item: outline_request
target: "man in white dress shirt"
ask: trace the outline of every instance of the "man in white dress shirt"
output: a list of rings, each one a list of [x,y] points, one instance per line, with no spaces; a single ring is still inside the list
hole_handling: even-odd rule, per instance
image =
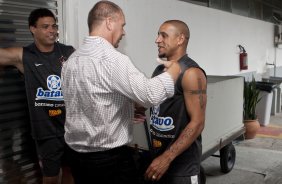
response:
[[[173,64],[168,67],[166,72],[151,79],[146,78],[140,71],[136,69],[129,58],[116,50],[120,41],[125,34],[124,28],[125,24],[124,14],[119,6],[109,1],[100,1],[91,9],[88,16],[89,36],[85,38],[82,46],[73,53],[63,66],[62,71],[62,86],[66,108],[65,138],[66,142],[70,148],[71,156],[73,161],[72,170],[76,184],[87,183],[93,180],[97,183],[110,184],[137,184],[136,169],[131,152],[126,145],[132,141],[132,124],[134,113],[134,102],[138,103],[145,107],[148,107],[159,104],[174,94],[174,84],[180,72],[180,68],[178,64]]]

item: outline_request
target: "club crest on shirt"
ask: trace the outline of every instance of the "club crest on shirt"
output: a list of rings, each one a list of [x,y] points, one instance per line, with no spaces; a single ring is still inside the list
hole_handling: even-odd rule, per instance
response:
[[[63,101],[63,96],[61,88],[61,79],[59,76],[55,75],[49,75],[46,80],[47,84],[47,86],[49,90],[45,90],[41,87],[37,88],[36,99],[37,100],[46,100],[59,101]]]
[[[174,129],[175,126],[173,124],[173,119],[170,117],[159,117],[160,107],[159,105],[157,106],[152,107],[151,115],[150,120],[150,125],[151,125],[156,129],[160,131],[169,131],[173,129]]]

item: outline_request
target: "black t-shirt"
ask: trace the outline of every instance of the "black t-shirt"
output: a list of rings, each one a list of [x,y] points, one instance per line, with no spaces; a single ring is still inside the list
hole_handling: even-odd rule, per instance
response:
[[[65,109],[61,87],[61,72],[62,62],[68,58],[75,49],[71,46],[67,46],[59,43],[55,43],[54,50],[51,52],[44,53],[39,51],[34,43],[28,46],[23,48],[23,59],[25,83],[27,98],[28,102],[31,125],[32,134],[33,138],[38,140],[43,139],[54,137],[59,137],[64,135]]]
[[[181,84],[184,72],[189,68],[194,67],[200,68],[204,72],[198,65],[198,64],[186,55],[184,55],[179,61],[180,66],[182,71],[179,77],[176,82],[175,87],[175,93],[173,97],[166,99],[161,105],[150,108],[150,130],[152,141],[153,149],[152,151],[155,158],[160,155],[174,143],[180,135],[183,130],[187,125],[190,121],[190,117],[186,109],[183,91]],[[200,135],[192,144],[192,145],[175,159],[171,164],[166,174],[170,175],[179,176],[191,176],[199,174],[200,170],[199,166],[200,166],[202,150],[201,139]],[[163,72],[164,66],[160,65],[154,70],[153,76],[157,76]]]

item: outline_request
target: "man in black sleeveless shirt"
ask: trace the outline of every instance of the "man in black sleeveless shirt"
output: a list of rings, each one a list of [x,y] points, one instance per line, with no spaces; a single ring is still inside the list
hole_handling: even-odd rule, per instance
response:
[[[67,166],[67,160],[65,152],[64,129],[65,117],[65,110],[61,87],[61,72],[62,62],[70,56],[75,49],[71,46],[67,46],[56,42],[58,32],[57,28],[56,19],[53,13],[50,10],[43,8],[32,10],[29,17],[29,28],[35,42],[25,47],[16,47],[0,49],[0,65],[10,65],[15,66],[18,70],[24,74],[26,91],[29,109],[31,124],[32,136],[35,141],[43,175],[43,184],[55,184],[60,182],[59,176],[60,168],[62,168],[62,176],[61,183],[72,184],[73,180],[70,173],[70,170]]]
[[[175,85],[175,92],[174,96],[168,99],[161,104],[150,109],[150,130],[152,141],[152,150],[154,159],[148,168],[145,174],[145,179],[153,181],[154,184],[200,184],[199,178],[202,147],[201,142],[201,133],[204,129],[206,102],[207,98],[206,93],[207,84],[205,71],[201,69],[197,63],[187,56],[186,51],[190,35],[189,28],[184,22],[177,20],[170,20],[165,22],[160,26],[156,42],[158,46],[159,57],[180,63],[181,69],[181,73]],[[164,71],[164,67],[161,65],[154,70],[153,76],[158,75]]]

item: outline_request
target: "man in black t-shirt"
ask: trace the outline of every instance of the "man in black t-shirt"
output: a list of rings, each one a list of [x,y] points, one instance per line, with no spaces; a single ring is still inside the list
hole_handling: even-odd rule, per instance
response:
[[[61,87],[61,72],[62,62],[70,56],[75,49],[71,46],[67,46],[56,42],[58,33],[55,15],[50,10],[43,8],[32,10],[29,17],[29,28],[35,42],[25,47],[16,47],[0,49],[0,65],[10,65],[14,66],[25,75],[25,84],[31,123],[32,136],[35,141],[43,176],[43,184],[55,184],[60,182],[59,176],[60,168],[62,168],[62,184],[72,184],[73,180],[68,167],[68,161],[65,152],[64,130],[65,116],[65,110]]]
[[[207,85],[205,71],[201,69],[197,63],[187,56],[186,51],[190,35],[189,28],[184,22],[177,20],[170,20],[165,22],[160,26],[156,42],[158,46],[159,57],[180,63],[181,69],[181,73],[175,84],[175,92],[174,96],[166,100],[161,104],[152,108],[150,112],[150,130],[152,142],[152,146],[153,160],[146,171],[145,176],[146,180],[151,180],[155,184],[201,184],[199,179],[200,171],[200,166],[202,150],[201,139],[201,133],[204,128],[206,103],[207,99],[206,91]],[[164,72],[164,67],[161,65],[154,70],[153,77]]]

